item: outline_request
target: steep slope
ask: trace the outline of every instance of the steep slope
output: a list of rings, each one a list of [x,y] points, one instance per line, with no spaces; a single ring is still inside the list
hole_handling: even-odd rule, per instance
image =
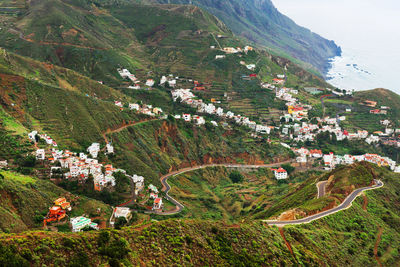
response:
[[[81,148],[86,146],[91,142],[97,141],[102,138],[102,133],[107,130],[130,120],[134,120],[139,117],[133,113],[123,112],[111,102],[117,99],[126,100],[130,99],[117,91],[108,87],[104,86],[73,71],[36,61],[0,50],[0,84],[2,89],[0,93],[0,103],[4,112],[13,118],[23,127],[30,130],[34,129],[46,132],[52,136],[65,148]]]
[[[83,197],[78,197],[71,194],[49,181],[43,180],[9,171],[0,171],[0,229],[4,232],[20,232],[35,228],[42,229],[43,223],[43,217],[47,214],[48,210],[56,199],[63,196],[72,202],[72,212],[68,214],[71,216],[79,216],[84,213],[96,215],[99,207],[104,216],[100,216],[103,221],[107,221],[111,213],[111,208],[104,203]]]
[[[185,220],[168,220],[144,225],[140,224],[117,231],[88,232],[81,234],[69,234],[34,232],[23,233],[18,235],[0,235],[1,245],[0,263],[7,265],[18,263],[20,267],[31,263],[35,266],[54,264],[59,266],[78,265],[124,264],[195,265],[221,265],[244,266],[276,265],[339,266],[376,266],[377,262],[374,253],[374,247],[378,248],[376,255],[383,266],[397,266],[400,259],[399,247],[400,241],[399,196],[395,191],[400,185],[399,175],[382,168],[375,167],[374,171],[386,183],[383,188],[365,193],[369,203],[365,205],[363,198],[358,197],[351,208],[306,225],[289,226],[280,231],[275,227],[268,227],[259,222],[243,223],[239,225],[230,225],[220,222]],[[382,234],[380,243],[378,238],[379,228]]]
[[[270,0],[232,0],[228,1],[220,0],[215,1],[203,0],[155,0],[159,3],[193,4],[202,7],[219,18],[232,29],[235,33],[255,42],[273,48],[277,51],[282,50],[291,56],[311,64],[318,69],[321,73],[325,73],[328,59],[341,54],[341,50],[333,41],[329,41],[305,28],[298,26],[289,18],[279,12]]]

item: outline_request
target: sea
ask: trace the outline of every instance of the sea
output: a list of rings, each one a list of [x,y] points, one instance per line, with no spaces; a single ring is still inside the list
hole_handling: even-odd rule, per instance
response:
[[[365,90],[377,88],[386,88],[400,94],[400,29],[400,0],[272,0],[280,12],[288,16],[301,26],[305,27],[327,39],[335,41],[342,49],[342,55],[331,59],[331,68],[326,74],[327,81],[338,88],[345,89]]]

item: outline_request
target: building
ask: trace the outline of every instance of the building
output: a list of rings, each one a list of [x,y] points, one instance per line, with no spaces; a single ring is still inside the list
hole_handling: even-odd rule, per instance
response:
[[[278,168],[280,169],[272,169],[272,170],[274,173],[276,179],[279,180],[286,179],[288,178],[288,174],[286,170],[282,168]]]
[[[45,150],[43,149],[38,149],[36,152],[36,159],[39,160],[45,160]]]
[[[132,218],[132,214],[129,208],[125,207],[116,207],[114,210],[114,218],[116,219],[120,217],[122,217],[126,219],[126,221],[128,221]]]
[[[155,82],[153,79],[149,79],[146,81],[146,85],[150,87],[153,87],[155,83]]]
[[[129,109],[132,110],[137,110],[137,112],[140,108],[139,104],[135,104],[131,103],[129,105]]]
[[[162,208],[163,202],[162,204],[162,200],[161,198],[157,198],[154,200],[153,209],[154,210],[158,210]]]
[[[191,115],[189,114],[183,114],[183,116],[182,116],[184,120],[184,121],[189,122],[191,121]]]
[[[108,144],[106,146],[106,154],[114,154],[114,147],[112,145]]]
[[[5,161],[0,161],[0,169],[3,169],[8,167],[8,163],[7,160],[3,160]]]
[[[91,219],[83,217],[84,216],[78,216],[80,217],[71,218],[70,222],[72,230],[72,232],[79,232],[87,226],[95,230],[99,230],[98,224],[91,221]]]
[[[100,144],[98,143],[92,143],[91,146],[89,146],[87,150],[90,155],[94,158],[97,158],[98,154],[100,150]]]

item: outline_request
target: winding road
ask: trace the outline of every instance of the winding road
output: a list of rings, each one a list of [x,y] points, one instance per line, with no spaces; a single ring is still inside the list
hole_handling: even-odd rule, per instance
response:
[[[163,186],[162,190],[165,194],[165,198],[176,206],[175,210],[163,212],[156,212],[156,214],[163,215],[173,215],[178,213],[182,211],[184,207],[183,205],[173,198],[168,194],[171,188],[171,187],[168,183],[168,178],[176,176],[188,172],[200,169],[212,167],[216,167],[237,168],[245,168],[249,169],[266,168],[274,167],[293,162],[290,160],[287,161],[269,164],[259,165],[252,165],[230,164],[211,164],[191,167],[172,172],[160,177],[160,180]]]
[[[320,198],[324,196],[325,194],[326,184],[329,182],[327,181],[320,181],[322,182],[318,182],[316,185],[318,190],[318,193],[317,198]]]
[[[347,196],[345,200],[338,206],[329,210],[321,212],[317,214],[304,218],[296,220],[288,221],[263,220],[263,222],[265,222],[270,225],[275,225],[281,227],[285,226],[286,225],[291,225],[304,224],[309,223],[315,220],[320,219],[327,216],[340,211],[343,210],[347,209],[351,207],[353,201],[363,192],[369,190],[380,188],[384,186],[383,182],[379,180],[374,180],[375,184],[371,186],[357,189],[352,192],[349,196]]]

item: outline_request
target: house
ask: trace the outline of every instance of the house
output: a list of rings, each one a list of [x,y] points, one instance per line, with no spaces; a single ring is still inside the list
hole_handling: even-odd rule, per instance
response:
[[[323,156],[323,160],[325,165],[329,167],[334,167],[334,155],[331,151],[331,153]]]
[[[156,82],[152,79],[147,79],[146,84],[145,82],[146,86],[153,87],[155,83]]]
[[[154,199],[158,198],[158,194],[157,194],[153,192],[151,192],[149,197],[151,198],[149,199]]]
[[[164,112],[163,111],[161,108],[156,107],[154,108],[153,109],[153,113],[157,115],[159,115]]]
[[[0,161],[0,169],[3,169],[8,167],[8,163],[7,160],[2,160],[4,161]]]
[[[323,156],[323,154],[321,150],[313,149],[315,150],[310,150],[310,155],[314,158],[322,158]]]
[[[183,114],[183,116],[182,116],[184,120],[184,121],[189,122],[191,121],[191,115],[189,114]]]
[[[257,74],[253,74],[255,73],[251,74],[250,73],[249,77],[253,78],[257,77]]]
[[[276,179],[279,180],[286,179],[288,178],[288,174],[286,170],[280,167],[279,169],[272,169],[272,170],[274,173]]]
[[[175,87],[176,85],[176,80],[174,79],[169,81],[168,80],[168,85],[171,87]]]
[[[270,126],[256,125],[255,131],[258,133],[265,134],[270,134],[271,128],[268,127]]]
[[[36,152],[36,159],[39,160],[45,160],[45,150],[43,149],[38,149]]]
[[[131,219],[132,215],[130,208],[124,207],[116,207],[114,210],[114,218],[116,219],[122,217],[126,219],[126,221],[129,221]]]
[[[246,68],[250,70],[254,70],[256,67],[256,65],[254,64],[248,64],[250,65],[246,65]]]
[[[149,190],[155,193],[156,193],[160,192],[158,190],[154,185],[150,184],[148,187]]]
[[[32,132],[28,134],[29,139],[34,142],[36,142],[36,135],[39,133],[36,131],[32,131]]]
[[[205,123],[205,119],[201,116],[197,116],[197,115],[193,117],[193,119],[197,126],[198,125],[204,125]]]
[[[223,59],[227,56],[225,55],[217,55],[216,54],[215,59]]]
[[[231,47],[224,47],[223,50],[225,52],[228,54],[234,54],[239,52],[238,49]]]
[[[158,210],[162,208],[163,202],[162,204],[162,200],[161,198],[157,198],[154,200],[153,209],[154,210]]]
[[[141,88],[139,84],[135,84],[134,86],[128,86],[129,89],[138,90],[142,89]]]
[[[114,154],[114,147],[112,145],[108,144],[106,146],[106,154]]]
[[[137,110],[137,112],[140,108],[140,105],[138,104],[129,103],[129,109],[132,110]]]
[[[278,74],[277,77],[279,79],[285,79],[285,75],[283,74]]]
[[[91,146],[89,146],[87,150],[90,155],[94,158],[97,158],[98,154],[100,150],[100,144],[98,143],[92,143]]]
[[[376,107],[377,103],[376,101],[375,101],[366,100],[361,103],[361,104],[369,107]]]
[[[211,121],[211,123],[213,126],[218,127],[218,123],[215,121]]]
[[[72,228],[72,232],[79,232],[84,228],[88,226],[89,227],[95,230],[99,230],[98,224],[91,221],[91,219],[83,217],[84,216],[78,216],[80,217],[71,218],[70,223]]]
[[[122,108],[123,106],[122,102],[120,101],[114,101],[114,104],[117,106]]]
[[[278,85],[282,85],[286,82],[285,81],[284,79],[278,79],[276,78],[272,80],[273,82],[273,84]]]

